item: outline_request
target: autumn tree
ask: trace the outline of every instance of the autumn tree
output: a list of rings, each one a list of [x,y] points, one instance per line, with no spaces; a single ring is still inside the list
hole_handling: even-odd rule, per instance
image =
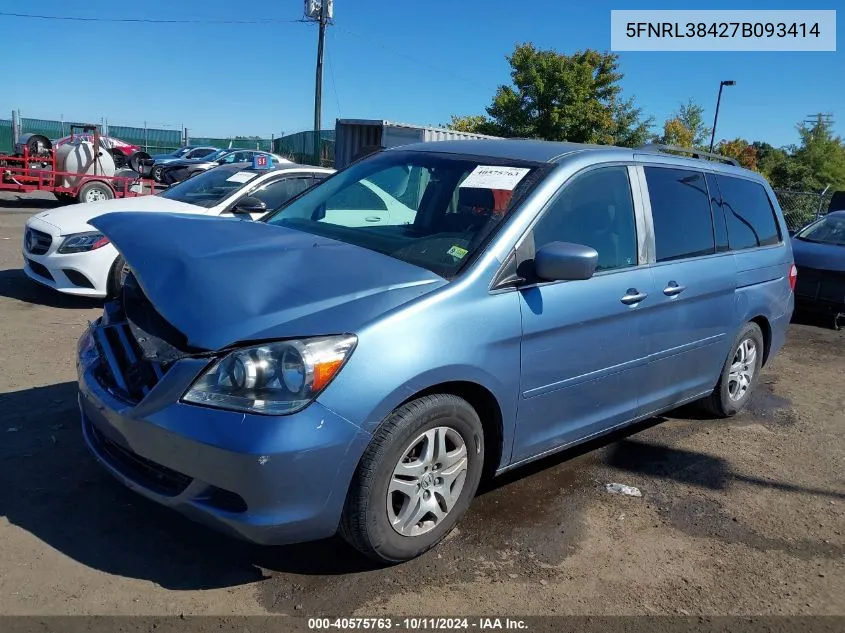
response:
[[[648,136],[651,120],[643,118],[641,109],[635,107],[633,98],[623,98],[620,82],[623,76],[619,70],[618,55],[589,49],[568,55],[551,50],[541,50],[529,43],[516,46],[514,52],[507,58],[511,68],[511,85],[500,85],[490,106],[486,108],[487,116],[453,116],[451,127],[468,131],[511,137],[524,137],[560,141],[635,146],[644,143]]]
[[[757,149],[747,141],[741,138],[737,138],[732,140],[722,140],[716,147],[715,152],[721,155],[736,159],[742,167],[754,170],[758,170],[757,157]]]
[[[705,149],[709,148],[709,140],[711,129],[704,123],[704,108],[690,97],[686,104],[681,103],[676,111],[664,122],[662,135],[654,137],[654,142],[683,147]]]

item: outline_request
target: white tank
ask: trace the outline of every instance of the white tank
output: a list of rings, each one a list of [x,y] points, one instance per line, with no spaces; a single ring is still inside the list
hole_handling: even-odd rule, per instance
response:
[[[96,153],[92,143],[85,141],[64,144],[56,150],[57,171],[73,173],[83,175],[94,175],[113,176],[115,172],[115,165],[112,156],[100,147]],[[73,187],[79,184],[80,178],[69,176],[63,176],[61,185],[67,187]]]

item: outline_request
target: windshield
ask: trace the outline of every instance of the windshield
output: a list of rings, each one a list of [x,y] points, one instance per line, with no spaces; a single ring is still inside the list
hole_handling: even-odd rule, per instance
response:
[[[430,270],[446,278],[452,277],[481,250],[518,202],[538,181],[544,171],[544,164],[423,152],[404,152],[395,150],[368,158],[345,169],[264,217],[267,223],[319,235],[372,250]]]
[[[243,169],[235,169],[218,167],[198,174],[173,186],[158,194],[160,197],[209,208],[214,206],[243,187],[257,177],[258,173]]]
[[[185,156],[190,150],[191,148],[187,147],[182,147],[184,148],[177,149],[169,155],[177,158]]]
[[[842,246],[845,246],[845,215],[835,215],[825,217],[816,223],[812,224],[798,233],[797,238],[805,241],[823,243]]]

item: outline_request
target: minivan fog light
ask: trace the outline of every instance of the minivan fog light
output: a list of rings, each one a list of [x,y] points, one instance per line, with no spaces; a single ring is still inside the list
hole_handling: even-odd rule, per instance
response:
[[[211,365],[194,383],[182,398],[184,402],[237,411],[270,415],[280,415],[293,413],[307,406],[335,377],[355,347],[358,339],[353,334],[276,342],[233,351]]]

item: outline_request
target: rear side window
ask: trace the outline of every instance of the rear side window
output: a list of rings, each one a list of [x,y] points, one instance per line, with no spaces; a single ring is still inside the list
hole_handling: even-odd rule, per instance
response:
[[[723,208],[727,223],[730,245],[733,250],[737,250],[778,244],[781,240],[780,232],[773,207],[763,186],[753,181],[727,176],[716,175],[722,198]]]
[[[644,167],[649,194],[654,227],[657,262],[669,261],[711,254],[715,252],[715,244],[711,212],[708,192],[703,174],[696,171],[680,169],[656,167]]]

